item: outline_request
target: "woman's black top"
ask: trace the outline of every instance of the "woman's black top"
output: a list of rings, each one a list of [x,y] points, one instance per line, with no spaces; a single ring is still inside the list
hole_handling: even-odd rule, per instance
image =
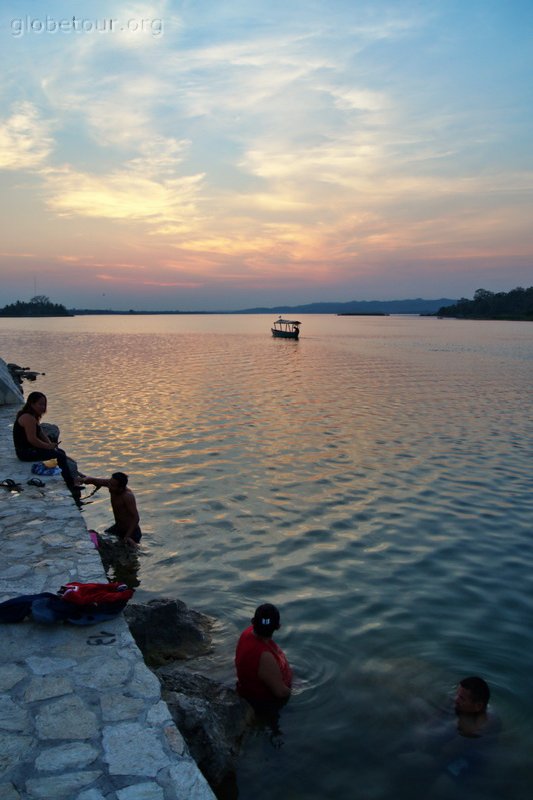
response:
[[[16,453],[17,452],[35,448],[27,439],[26,431],[18,421],[18,418],[13,425],[13,440]],[[36,425],[36,434],[39,439],[41,439],[41,428],[39,424]]]

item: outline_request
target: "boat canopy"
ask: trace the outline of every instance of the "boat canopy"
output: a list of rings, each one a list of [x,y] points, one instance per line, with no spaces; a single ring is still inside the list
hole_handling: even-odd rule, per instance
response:
[[[275,324],[299,325],[303,324],[300,321],[283,319],[280,317],[276,322]]]

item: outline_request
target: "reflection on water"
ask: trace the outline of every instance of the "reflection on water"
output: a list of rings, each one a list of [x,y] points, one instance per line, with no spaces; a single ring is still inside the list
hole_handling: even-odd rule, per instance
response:
[[[48,373],[37,386],[49,395],[49,419],[60,424],[64,444],[87,474],[107,475],[116,470],[128,472],[143,520],[138,599],[170,594],[220,619],[223,627],[211,668],[216,677],[233,682],[233,644],[260,601],[271,600],[281,606],[283,626],[278,636],[298,675],[294,697],[281,714],[282,747],[274,747],[266,732],[252,731],[245,745],[238,776],[239,800],[347,798],[414,800],[417,770],[402,763],[399,783],[396,750],[420,722],[420,704],[438,705],[461,676],[480,673],[488,680],[504,726],[497,757],[467,797],[529,799],[531,734],[530,654],[533,650],[531,575],[532,568],[530,455],[532,438],[530,406],[533,336],[530,324],[461,322],[419,318],[366,318],[304,317],[300,342],[272,340],[267,316],[92,318],[0,322],[2,357]],[[83,512],[90,527],[102,530],[112,521],[108,498],[102,494]],[[458,784],[453,797],[466,796]]]
[[[111,537],[99,534],[98,537],[98,550],[107,576],[111,581],[115,581],[126,584],[130,588],[136,589],[140,584],[140,569],[141,565],[138,551],[131,548],[122,542],[113,540]]]

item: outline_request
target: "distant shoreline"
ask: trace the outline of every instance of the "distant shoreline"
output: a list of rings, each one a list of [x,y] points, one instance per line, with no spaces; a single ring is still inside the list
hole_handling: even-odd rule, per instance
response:
[[[435,317],[442,320],[451,319],[449,320],[472,321],[481,321],[504,322],[508,321],[519,322],[533,322],[533,318],[522,316],[477,316],[455,316],[449,315],[445,316],[436,314],[422,315],[423,316],[428,316]]]
[[[228,316],[249,315],[271,316],[280,312],[268,311],[169,311],[160,310],[154,311],[142,310],[138,311],[106,310],[74,310],[66,315],[39,314],[31,315],[26,314],[16,315],[0,315],[0,319],[65,319],[80,316],[207,316],[224,315]],[[483,321],[497,321],[529,322],[533,321],[530,317],[518,316],[477,316],[443,315],[437,312],[425,313],[414,311],[394,311],[392,316],[414,316],[444,320]],[[391,317],[391,312],[340,312],[328,311],[300,312],[300,314],[304,313],[315,314],[322,316],[353,317]],[[293,313],[289,311],[284,313]]]
[[[106,310],[82,310],[72,309],[71,313],[55,315],[51,314],[22,314],[0,315],[0,319],[71,319],[78,316],[196,316],[207,316],[224,315],[228,316],[251,315],[271,316],[280,313],[276,311],[252,310],[240,311],[166,311],[160,310],[154,311],[142,310],[138,311]],[[394,311],[392,316],[413,316],[443,320],[484,321],[502,322],[506,321],[521,322],[532,322],[531,317],[517,316],[477,316],[443,315],[436,312],[426,313],[415,311]],[[391,312],[343,312],[325,311],[303,312],[299,311],[298,313],[316,314],[321,316],[354,317],[377,317],[382,318],[391,316]],[[292,313],[289,309],[286,313]]]
[[[270,307],[258,306],[241,309],[183,310],[176,308],[168,310],[128,309],[121,310],[110,308],[103,309],[71,307],[67,309],[64,305],[53,304],[45,297],[38,296],[28,302],[18,301],[0,309],[0,317],[87,316],[104,315],[108,316],[171,315],[189,316],[194,315],[287,315],[312,314],[350,316],[386,316],[392,314],[424,315],[437,313],[440,309],[458,302],[447,298],[424,299],[419,297],[399,300],[352,300],[347,302],[331,301],[292,305],[287,304]]]

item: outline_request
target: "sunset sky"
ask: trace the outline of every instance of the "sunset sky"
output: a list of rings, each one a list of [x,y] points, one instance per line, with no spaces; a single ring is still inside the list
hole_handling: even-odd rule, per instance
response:
[[[0,199],[0,305],[42,293],[54,301],[81,308],[217,310],[329,301],[472,296],[477,287],[500,291],[533,284],[532,144],[533,138],[533,1],[527,0],[170,0],[153,2],[3,0],[0,12]]]

